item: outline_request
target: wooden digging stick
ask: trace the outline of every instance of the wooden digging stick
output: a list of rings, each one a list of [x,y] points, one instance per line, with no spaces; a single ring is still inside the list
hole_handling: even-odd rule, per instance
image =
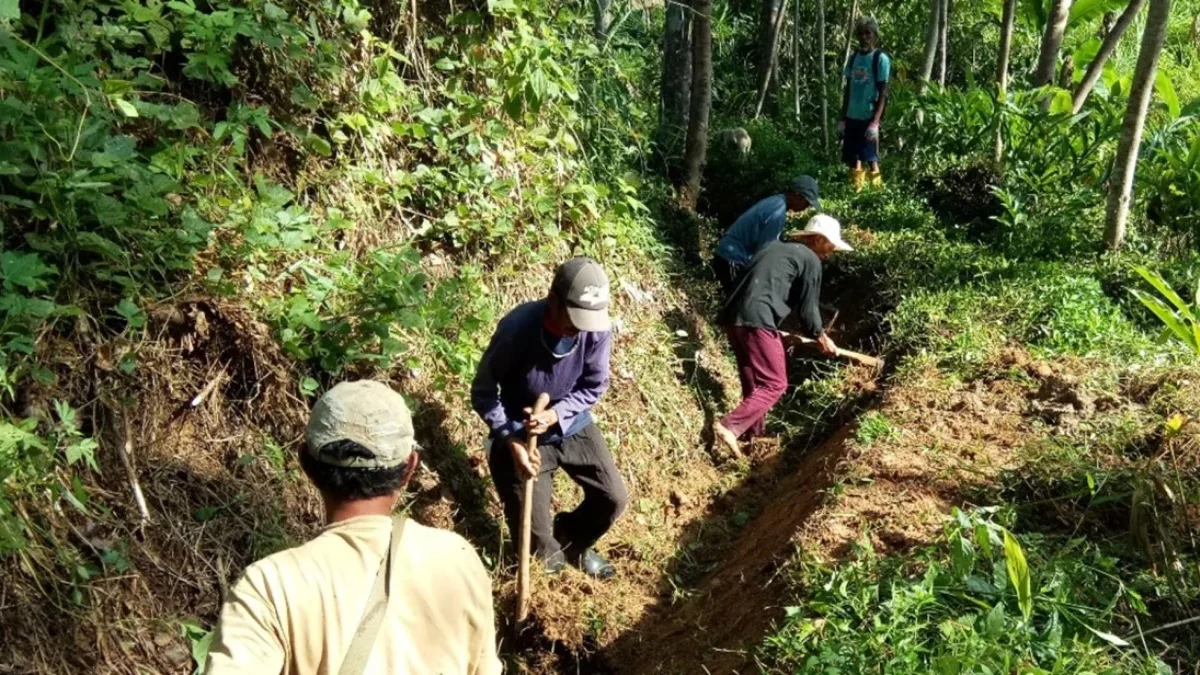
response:
[[[877,369],[883,368],[883,360],[872,356],[840,348],[837,349],[837,356],[849,359],[864,365]],[[781,335],[805,345],[817,345],[817,340],[794,334],[781,331]]]
[[[520,539],[518,583],[518,600],[515,619],[517,625],[522,624],[528,616],[530,597],[530,560],[532,504],[535,477],[527,477],[523,483],[522,516]],[[533,409],[534,414],[542,412],[549,404],[549,395],[543,392],[538,398]],[[537,451],[537,435],[529,433],[527,449],[531,456]]]

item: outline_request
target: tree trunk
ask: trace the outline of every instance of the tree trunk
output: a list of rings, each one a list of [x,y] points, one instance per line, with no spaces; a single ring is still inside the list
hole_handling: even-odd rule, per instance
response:
[[[826,21],[824,0],[817,0],[817,55],[821,105],[821,117],[824,147],[829,148],[828,87],[826,65]]]
[[[800,48],[801,44],[800,21],[800,1],[798,0],[793,5],[794,10],[793,17],[793,84],[794,114],[797,121],[800,119],[801,113],[800,80],[800,58],[801,52]]]
[[[660,91],[661,101],[659,124],[659,142],[666,157],[679,158],[688,125],[692,72],[691,37],[691,8],[679,2],[672,1],[667,4],[664,26],[663,67]]]
[[[771,87],[771,78],[778,68],[778,57],[780,40],[783,32],[782,28],[786,14],[787,0],[782,0],[779,10],[776,14],[776,22],[772,29],[772,38],[768,66],[765,72],[764,79],[760,81],[755,114],[755,118],[760,116]]]
[[[848,62],[851,54],[854,40],[855,37],[853,33],[854,23],[857,13],[858,0],[852,0],[847,22],[846,37],[845,48],[842,61],[843,64]]]
[[[1039,57],[1033,77],[1033,83],[1035,87],[1041,87],[1052,83],[1057,69],[1058,58],[1069,16],[1072,0],[1053,0],[1052,6],[1042,38]]]
[[[783,0],[762,0],[760,8],[760,16],[757,47],[757,59],[756,82],[762,85],[759,89],[765,89],[764,82],[769,82],[774,56],[774,47],[776,39],[776,29],[780,15],[783,9]]]
[[[712,49],[710,14],[711,10],[711,0],[692,0],[691,7],[693,13],[692,50],[692,86],[688,127],[684,160],[684,176],[681,203],[685,209],[694,210],[698,200],[707,146],[709,110],[711,99]]]
[[[940,34],[941,6],[942,0],[930,0],[930,13],[925,35],[925,47],[920,74],[919,92],[923,93],[927,90],[928,84],[931,80],[935,64],[938,42]]]
[[[612,21],[612,0],[592,0],[593,4],[594,22],[594,35],[597,40],[602,42],[606,40],[608,31]]]
[[[1059,73],[1058,84],[1059,88],[1064,89],[1070,89],[1072,84],[1075,70],[1075,66],[1073,56],[1068,54],[1064,59]]]
[[[1002,29],[997,68],[998,90],[997,105],[998,109],[1006,104],[1009,75],[1009,63],[1010,59],[1017,0],[1005,0],[1003,10]],[[1002,160],[1004,148],[1002,125],[998,124],[995,137],[994,159],[998,165]]]
[[[946,80],[948,56],[948,32],[949,10],[950,0],[941,0],[941,14],[939,22],[939,45],[940,53],[939,72],[938,79],[940,87],[944,87]]]
[[[1120,248],[1125,236],[1140,145],[1148,109],[1154,87],[1158,63],[1164,42],[1169,19],[1171,0],[1150,0],[1149,8],[1134,75],[1109,189],[1104,244],[1107,249],[1114,251]]]
[[[1144,4],[1146,0],[1132,0],[1108,32],[1097,53],[1089,65],[1082,80],[1078,86],[1073,96],[1073,113],[1078,113],[1082,108],[1094,87],[1098,81],[1108,60],[1115,51],[1123,34],[1132,23]]]

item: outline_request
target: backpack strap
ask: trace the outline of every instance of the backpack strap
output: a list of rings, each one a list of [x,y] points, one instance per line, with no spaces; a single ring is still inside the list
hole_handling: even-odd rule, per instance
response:
[[[883,51],[879,49],[874,50],[872,70],[872,78],[875,84],[879,84],[878,78],[880,58],[883,53]]]
[[[338,671],[338,675],[362,675],[365,671],[376,638],[387,612],[390,582],[393,575],[392,563],[402,535],[406,519],[403,515],[394,519],[387,550],[377,573],[364,611],[346,654]]]

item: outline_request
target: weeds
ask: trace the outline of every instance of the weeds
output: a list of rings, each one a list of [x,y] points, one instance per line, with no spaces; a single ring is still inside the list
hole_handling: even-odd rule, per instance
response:
[[[938,544],[914,552],[906,560],[876,557],[869,549],[861,551],[858,558],[833,568],[805,565],[799,583],[808,596],[804,604],[787,608],[787,617],[765,644],[760,658],[767,672],[833,673],[838,672],[935,673],[1037,672],[1042,673],[1170,673],[1169,667],[1153,655],[1141,654],[1119,635],[1133,629],[1121,615],[1146,613],[1140,593],[1112,576],[1119,563],[1082,539],[1055,542],[1033,535],[1015,536],[1000,523],[1008,519],[1003,513],[985,510],[968,513],[956,511]]]

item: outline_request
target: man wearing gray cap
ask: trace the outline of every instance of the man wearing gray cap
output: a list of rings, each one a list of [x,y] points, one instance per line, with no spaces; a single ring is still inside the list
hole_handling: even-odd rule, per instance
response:
[[[602,435],[589,412],[608,386],[611,345],[608,278],[598,262],[579,256],[558,267],[547,298],[518,306],[501,320],[481,360],[472,387],[472,406],[490,428],[487,448],[490,471],[503,505],[510,531],[515,539],[519,532],[524,478],[534,476],[531,541],[534,552],[551,572],[559,571],[568,561],[595,578],[610,578],[616,570],[591,547],[612,526],[627,504],[629,494]],[[551,518],[553,474],[560,467],[583,489],[584,499],[573,511]],[[531,409],[541,392],[549,395],[550,407],[535,415]],[[532,455],[526,449],[527,433],[538,434],[539,446]]]
[[[428,673],[491,675],[503,671],[496,653],[490,578],[475,551],[456,533],[423,526],[390,512],[419,462],[411,417],[403,398],[384,383],[369,381],[339,383],[319,399],[312,412],[299,464],[322,495],[327,525],[316,538],[300,546],[276,553],[249,566],[225,600],[205,671],[209,674],[360,675],[364,673]]]
[[[788,212],[800,213],[811,207],[820,211],[818,184],[812,176],[802,175],[792,180],[786,193],[769,196],[758,202],[739,217],[718,243],[712,262],[712,269],[726,296],[731,292],[738,276],[762,247],[771,242],[779,240],[786,227]]]

